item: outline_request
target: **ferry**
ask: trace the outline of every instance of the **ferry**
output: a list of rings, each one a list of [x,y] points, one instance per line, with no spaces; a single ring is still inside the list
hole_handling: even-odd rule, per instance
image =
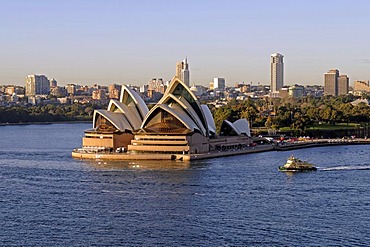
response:
[[[318,169],[313,165],[306,161],[303,161],[293,156],[290,156],[284,166],[279,166],[279,171],[286,172],[290,172],[309,171],[315,171]]]

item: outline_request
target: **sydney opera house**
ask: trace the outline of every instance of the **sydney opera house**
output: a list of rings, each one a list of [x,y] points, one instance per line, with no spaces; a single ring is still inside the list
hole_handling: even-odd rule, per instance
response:
[[[149,110],[141,97],[132,89],[123,85],[119,100],[112,99],[109,104],[107,110],[95,110],[93,118],[93,129],[86,130],[82,142],[82,148],[75,149],[72,153],[73,158],[88,159],[135,160],[140,159],[166,159],[187,160],[228,155],[235,153],[241,153],[248,148],[252,141],[249,125],[247,119],[240,119],[232,123],[226,120],[221,125],[220,132],[216,134],[216,126],[210,110],[207,105],[202,105],[186,85],[175,76],[168,87],[160,101]]]

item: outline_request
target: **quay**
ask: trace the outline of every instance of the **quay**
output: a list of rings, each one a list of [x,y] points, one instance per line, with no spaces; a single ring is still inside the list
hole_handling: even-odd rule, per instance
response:
[[[87,159],[110,160],[118,161],[122,160],[167,160],[188,161],[214,158],[238,155],[253,153],[272,151],[286,151],[298,149],[328,146],[343,145],[361,145],[370,144],[370,139],[362,139],[358,138],[356,139],[315,139],[291,143],[279,144],[275,143],[258,145],[251,147],[246,147],[241,149],[237,149],[225,151],[215,151],[206,153],[194,154],[178,154],[152,153],[148,154],[142,153],[122,153],[106,152],[102,151],[98,152],[81,152],[75,149],[72,153],[72,157],[78,159]]]
[[[285,151],[299,149],[304,148],[319,147],[323,146],[344,145],[357,145],[370,144],[370,139],[361,138],[358,138],[354,139],[316,139],[301,141],[296,142],[292,143],[285,143],[282,145],[276,145],[274,149],[278,151]]]
[[[75,150],[72,153],[72,157],[78,159],[90,159],[109,160],[113,160],[117,161],[122,160],[170,160],[187,161],[205,159],[215,158],[229,156],[239,155],[244,154],[271,151],[276,147],[272,144],[265,144],[263,145],[259,145],[252,147],[247,147],[240,149],[231,150],[225,151],[214,151],[206,153],[192,154],[176,154],[154,153],[149,154],[145,153],[124,153],[102,152],[97,152],[85,153]]]

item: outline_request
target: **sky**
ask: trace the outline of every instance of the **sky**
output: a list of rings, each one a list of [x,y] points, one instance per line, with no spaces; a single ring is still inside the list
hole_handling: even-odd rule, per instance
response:
[[[200,85],[207,85],[216,77],[225,77],[227,86],[233,85],[237,82],[270,84],[270,54],[278,52],[284,55],[284,85],[323,85],[323,74],[331,69],[338,68],[341,74],[348,74],[351,83],[356,80],[370,80],[370,0],[228,0],[99,0],[0,0],[0,85],[12,84],[23,85],[27,74],[45,74],[49,79],[55,78],[60,86],[69,83],[86,85],[101,84],[106,85],[114,83],[140,85],[146,84],[151,78],[162,78],[169,81],[175,74],[176,62],[188,58],[191,82]]]

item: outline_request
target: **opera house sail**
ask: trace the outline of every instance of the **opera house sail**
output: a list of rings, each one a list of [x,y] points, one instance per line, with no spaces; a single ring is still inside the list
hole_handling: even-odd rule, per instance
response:
[[[76,149],[71,153],[74,158],[96,158],[125,160],[136,159],[192,159],[207,154],[218,153],[220,157],[225,152],[245,149],[252,141],[248,121],[243,118],[232,123],[226,120],[222,124],[220,133],[216,134],[216,127],[210,110],[207,105],[201,105],[197,98],[183,82],[175,76],[159,102],[149,110],[141,97],[132,89],[123,85],[120,100],[111,100],[106,110],[95,110],[93,120],[93,129],[86,130],[82,144],[82,148]]]

